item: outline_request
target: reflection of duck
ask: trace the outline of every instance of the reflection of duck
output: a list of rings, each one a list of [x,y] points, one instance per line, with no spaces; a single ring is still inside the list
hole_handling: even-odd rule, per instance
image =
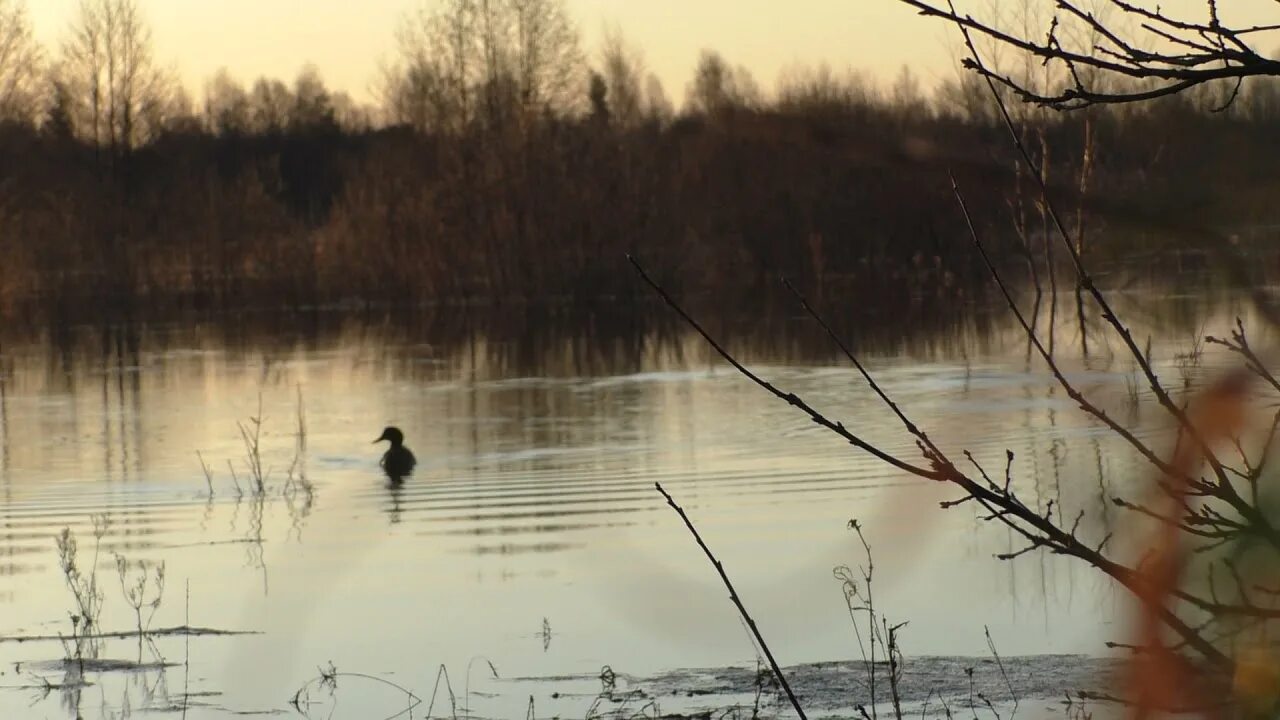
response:
[[[404,489],[404,483],[397,479],[392,479],[386,484],[390,495],[390,507],[386,510],[391,524],[397,524],[401,521],[402,509],[401,497]]]
[[[403,443],[403,434],[397,427],[386,427],[381,435],[374,443],[385,440],[390,442],[390,447],[382,457],[380,465],[389,478],[393,481],[398,481],[411,473],[416,461],[414,455]]]

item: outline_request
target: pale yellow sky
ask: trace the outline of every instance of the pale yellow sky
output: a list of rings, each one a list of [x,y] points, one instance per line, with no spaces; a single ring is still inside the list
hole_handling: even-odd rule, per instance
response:
[[[672,101],[681,103],[700,49],[716,48],[732,63],[746,65],[765,88],[771,87],[781,71],[790,64],[827,62],[836,67],[856,66],[882,78],[893,76],[904,63],[911,66],[926,87],[955,74],[947,42],[955,37],[941,21],[923,19],[896,0],[566,0],[591,58],[606,26],[617,25],[632,44],[643,48],[648,67],[660,77]],[[141,0],[154,32],[158,60],[174,67],[197,99],[206,79],[222,66],[244,82],[263,74],[291,80],[305,63],[315,64],[331,88],[346,90],[359,100],[367,100],[380,63],[394,56],[394,31],[404,12],[421,4],[419,0]],[[60,41],[78,5],[78,0],[28,0],[37,36],[51,50]],[[1223,3],[1225,12],[1241,13],[1250,21],[1280,21],[1274,0],[1233,0]],[[1163,0],[1161,7],[1199,20],[1204,12],[1204,0]]]
[[[721,51],[731,62],[746,65],[766,88],[774,82],[781,69],[794,62],[816,63],[825,60],[836,66],[850,65],[891,73],[904,63],[916,64],[922,74],[950,73],[950,62],[940,43],[946,32],[940,24],[921,21],[904,7],[887,0],[566,0],[591,58],[605,27],[617,24],[631,43],[643,49],[649,69],[658,74],[672,100],[680,103],[700,50],[707,46]],[[291,79],[305,63],[314,63],[331,87],[346,90],[359,99],[369,99],[368,87],[377,74],[380,60],[393,57],[395,28],[405,11],[418,6],[420,0],[142,0],[154,34],[157,59],[176,68],[189,89],[198,96],[205,80],[222,66],[243,81],[263,74]],[[49,48],[57,46],[78,6],[78,0],[29,0],[29,6],[37,36]]]

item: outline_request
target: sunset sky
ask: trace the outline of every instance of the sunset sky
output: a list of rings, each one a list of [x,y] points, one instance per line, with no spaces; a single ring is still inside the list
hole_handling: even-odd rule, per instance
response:
[[[700,49],[717,48],[730,62],[747,66],[766,89],[772,86],[780,71],[792,64],[827,62],[836,67],[855,66],[881,78],[891,77],[907,63],[927,87],[954,74],[949,28],[935,20],[924,20],[896,0],[565,0],[583,36],[584,49],[592,60],[604,28],[616,25],[631,43],[643,49],[649,69],[659,75],[672,101],[681,102]],[[314,63],[332,88],[346,90],[359,100],[367,100],[380,63],[393,58],[395,29],[405,12],[418,6],[422,0],[143,0],[142,4],[153,29],[158,60],[173,67],[197,97],[206,79],[222,66],[244,82],[263,74],[290,80],[305,63]],[[36,0],[28,3],[38,38],[50,49],[55,48],[75,13],[80,0]],[[1223,9],[1248,22],[1280,22],[1280,14],[1272,0],[1234,0]],[[1161,7],[1187,18],[1202,19],[1204,0],[1163,0]]]

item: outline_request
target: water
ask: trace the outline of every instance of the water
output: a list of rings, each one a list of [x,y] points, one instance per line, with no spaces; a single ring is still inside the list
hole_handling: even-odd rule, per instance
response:
[[[683,505],[724,565],[783,665],[858,659],[857,641],[834,566],[866,563],[848,520],[858,518],[875,555],[875,602],[891,621],[910,621],[901,638],[908,656],[987,656],[986,626],[1004,656],[1104,652],[1103,642],[1124,638],[1127,598],[1107,582],[1067,559],[1032,553],[1007,563],[991,556],[1022,547],[1005,529],[979,521],[974,507],[939,508],[955,491],[905,475],[842,443],[711,356],[702,340],[676,325],[634,333],[489,331],[458,333],[328,314],[299,328],[290,317],[201,324],[91,328],[6,340],[0,363],[0,637],[69,635],[73,601],[59,564],[54,536],[67,527],[78,541],[80,567],[95,570],[103,598],[102,629],[127,632],[137,625],[114,559],[164,565],[164,589],[149,628],[189,626],[252,634],[105,640],[101,657],[141,666],[88,669],[85,687],[73,686],[59,641],[0,642],[0,717],[120,717],[142,710],[196,718],[297,711],[289,702],[302,687],[316,717],[385,717],[406,709],[405,694],[381,682],[343,675],[336,704],[315,681],[328,667],[383,679],[429,699],[443,665],[461,702],[483,716],[510,717],[526,713],[530,695],[565,714],[587,714],[591,697],[555,696],[556,682],[523,684],[511,678],[594,677],[602,666],[641,677],[680,668],[754,667],[756,651],[716,574],[653,486],[658,481]],[[1086,511],[1081,533],[1099,539],[1120,521],[1109,495],[1147,472],[1110,435],[1074,408],[1002,313],[971,317],[919,336],[863,342],[865,361],[887,391],[952,454],[968,449],[995,477],[1004,477],[1006,448],[1013,450],[1012,478],[1027,502]],[[784,316],[719,324],[750,367],[894,454],[917,461],[911,439],[806,320]],[[1140,339],[1151,335],[1157,367],[1173,383],[1199,379],[1230,362],[1210,347],[1195,365],[1175,356],[1201,327],[1221,334],[1248,303],[1149,293],[1127,294],[1120,303]],[[1129,401],[1132,368],[1118,342],[1094,322],[1086,357],[1065,301],[1055,336],[1067,371],[1088,395],[1144,438],[1160,437],[1168,425],[1153,406]],[[380,476],[375,438],[388,423],[403,427],[420,466],[400,487]],[[261,417],[265,494],[237,494],[250,488],[239,422],[252,431],[252,417]],[[94,516],[108,522],[95,542]]]

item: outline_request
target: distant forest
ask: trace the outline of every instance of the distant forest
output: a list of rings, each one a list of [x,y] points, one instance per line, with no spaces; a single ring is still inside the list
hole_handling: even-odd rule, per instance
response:
[[[377,78],[378,102],[366,107],[329,88],[313,68],[288,81],[262,77],[245,86],[221,72],[197,91],[183,87],[153,57],[148,27],[138,0],[83,0],[60,45],[42,48],[34,40],[22,0],[0,0],[0,314],[167,307],[242,308],[354,303],[506,304],[533,301],[597,303],[640,293],[624,257],[635,252],[674,290],[744,300],[785,273],[813,292],[959,296],[981,278],[951,191],[949,171],[965,190],[981,226],[1012,268],[1046,271],[1040,216],[982,83],[964,75],[926,94],[907,69],[890,84],[826,67],[792,68],[766,93],[747,71],[713,51],[703,52],[677,106],[644,64],[642,52],[615,32],[588,53],[559,0],[439,0],[402,19],[396,38],[397,60]],[[1047,162],[1049,181],[1084,232],[1086,254],[1118,255],[1135,247],[1214,238],[1280,220],[1280,83],[1257,79],[1229,98],[1231,88],[1203,88],[1140,106],[1061,113],[1020,104],[1016,110],[1029,143]]]

